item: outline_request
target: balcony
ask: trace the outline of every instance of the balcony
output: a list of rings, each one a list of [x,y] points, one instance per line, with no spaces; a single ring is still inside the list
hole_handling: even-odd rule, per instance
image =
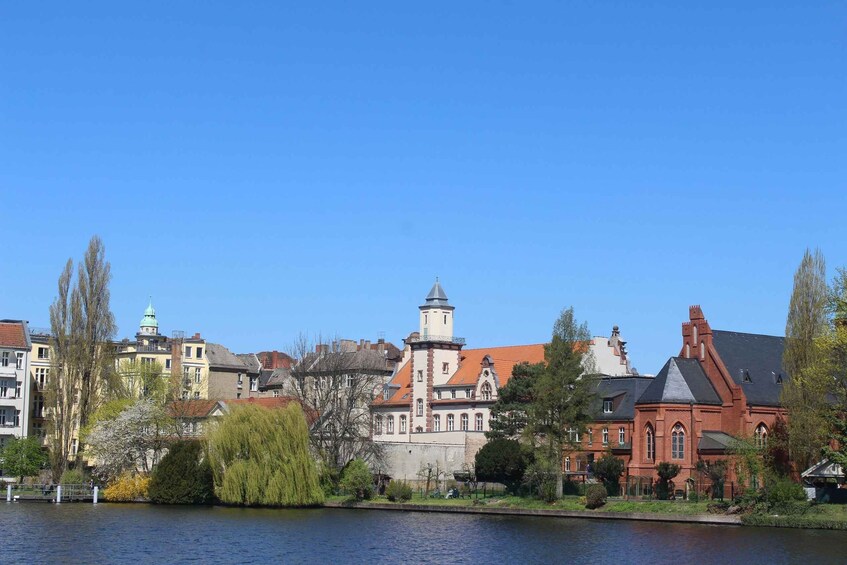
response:
[[[450,343],[460,345],[465,345],[466,341],[465,338],[459,337],[432,335],[425,336],[410,337],[406,340],[410,343],[427,343],[431,342],[440,343]]]

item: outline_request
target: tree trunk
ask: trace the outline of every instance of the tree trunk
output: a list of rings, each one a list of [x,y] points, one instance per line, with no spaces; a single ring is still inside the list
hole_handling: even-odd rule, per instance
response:
[[[563,474],[560,468],[559,470],[558,468],[556,478],[556,498],[561,499],[563,495]]]

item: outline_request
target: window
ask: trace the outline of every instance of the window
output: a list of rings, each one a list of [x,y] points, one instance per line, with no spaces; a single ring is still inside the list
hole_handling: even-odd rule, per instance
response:
[[[454,399],[456,398],[456,391],[457,390],[453,389],[451,391],[451,398]]]
[[[35,379],[37,385],[40,391],[45,387],[49,373],[49,368],[40,367],[35,369]]]
[[[755,431],[755,442],[757,447],[762,448],[766,448],[768,439],[768,430],[764,423],[760,423],[757,427]]]
[[[473,398],[473,389],[471,388],[469,388],[465,390],[466,398]]]
[[[200,366],[195,368],[195,373],[194,382],[198,384],[201,382],[201,370]],[[241,382],[241,376],[239,373],[239,385]]]
[[[418,370],[417,373],[417,380],[418,382],[422,382],[423,380],[423,372],[422,370]]]
[[[7,421],[7,409],[5,408],[0,408],[0,426],[6,425]]]
[[[375,419],[375,423],[374,432],[375,435],[382,435],[383,419],[382,415],[377,415]]]
[[[406,433],[407,418],[405,415],[401,415],[399,421],[399,433],[403,434]]]
[[[602,431],[602,442],[603,446],[608,445],[609,439],[609,432],[608,428],[603,428]]]
[[[685,358],[690,358],[690,346],[691,345],[687,344],[685,346]]]
[[[23,356],[24,356],[23,352],[16,352],[16,369],[22,369],[23,367]]]
[[[482,399],[486,401],[491,400],[492,394],[492,388],[489,382],[485,382],[481,388],[481,393]]]
[[[280,395],[280,391],[278,390],[274,390],[273,392],[273,396],[274,398],[278,398]]]
[[[20,410],[15,410],[14,417],[14,426],[19,427],[20,425]]]
[[[565,458],[565,470],[566,472],[570,472],[571,470],[571,460],[569,456]]]
[[[454,415],[450,413],[447,417],[447,431],[453,431],[454,429]]]
[[[9,397],[8,396],[8,381],[4,380],[3,380],[1,381],[0,382],[0,397],[5,398]]]
[[[593,429],[588,429],[588,444],[589,446],[593,445]]]
[[[581,439],[580,437],[580,433],[572,428],[571,427],[568,431],[568,438],[571,443],[580,443]]]
[[[44,360],[49,359],[49,348],[45,347],[39,347],[38,350],[37,355],[38,359]]]
[[[653,461],[655,458],[655,442],[654,433],[652,427],[648,425],[646,429],[646,456],[648,461]]]
[[[444,314],[444,324],[447,324],[447,316],[448,315]]]
[[[200,393],[199,391],[195,391],[194,394],[194,399],[199,399],[200,397]]]
[[[241,399],[242,395],[242,393],[238,392],[236,395],[236,399]],[[198,395],[195,397],[199,398],[199,393],[196,392],[195,395]]]
[[[672,431],[672,442],[671,459],[684,459],[685,432],[681,424],[676,424]]]
[[[705,346],[704,342],[701,342],[700,347],[700,358],[701,360],[705,360]]]
[[[250,380],[250,391],[254,392],[258,391],[258,378],[256,377],[251,377]]]
[[[0,357],[0,366],[7,367],[8,367],[9,363],[10,356],[10,352],[6,351],[2,353],[2,357]]]
[[[185,348],[185,357],[187,358],[191,358],[191,354],[192,348],[193,347],[187,346]]]
[[[478,431],[483,431],[483,416],[480,412],[475,415],[475,430]]]
[[[613,412],[613,403],[612,399],[604,399],[603,402],[603,412],[608,414]]]
[[[386,421],[387,421],[387,428],[386,430],[388,434],[393,434],[394,432],[394,417],[389,415]]]
[[[166,359],[165,362],[165,367],[166,369],[170,369],[171,367],[171,359]]]
[[[448,362],[444,362],[442,365],[442,373],[445,374],[449,374],[449,364]]]
[[[191,425],[191,433],[193,434],[197,434],[198,430],[198,423],[196,420],[192,420]]]
[[[424,404],[423,399],[420,398],[416,400],[416,412],[417,416],[423,416],[424,412]]]
[[[33,418],[43,418],[44,399],[41,395],[38,395],[33,405]]]
[[[22,381],[16,381],[15,396],[15,398],[21,398],[21,393]]]
[[[698,340],[698,330],[696,325],[695,325],[693,326],[692,327],[693,337],[692,341],[695,342],[699,341]]]
[[[440,391],[436,391],[436,395],[439,400],[441,399],[441,391],[439,390]]]
[[[625,444],[625,428],[620,426],[619,431],[619,436],[618,441],[621,446]]]
[[[195,357],[199,359],[202,358],[203,347],[197,347],[196,350]]]
[[[461,415],[461,430],[464,431],[468,431],[468,427],[469,421],[468,414],[464,413],[462,414]]]
[[[436,432],[441,432],[440,415],[435,415],[433,418],[433,430]]]

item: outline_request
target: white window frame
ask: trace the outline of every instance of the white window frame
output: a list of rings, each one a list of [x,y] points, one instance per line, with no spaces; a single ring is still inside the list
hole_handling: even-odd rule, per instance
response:
[[[441,420],[440,415],[434,415],[433,418],[433,431],[438,432],[442,431],[441,430]]]
[[[448,414],[447,417],[447,431],[454,431],[455,423],[455,418],[453,414]]]

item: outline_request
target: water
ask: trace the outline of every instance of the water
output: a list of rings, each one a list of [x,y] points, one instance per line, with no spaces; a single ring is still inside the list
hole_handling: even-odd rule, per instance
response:
[[[0,521],[3,538],[0,547],[0,562],[5,563],[332,563],[642,563],[709,564],[847,563],[847,533],[843,532],[552,518],[466,515],[336,509],[294,510],[162,507],[149,505],[16,503],[0,503]]]

